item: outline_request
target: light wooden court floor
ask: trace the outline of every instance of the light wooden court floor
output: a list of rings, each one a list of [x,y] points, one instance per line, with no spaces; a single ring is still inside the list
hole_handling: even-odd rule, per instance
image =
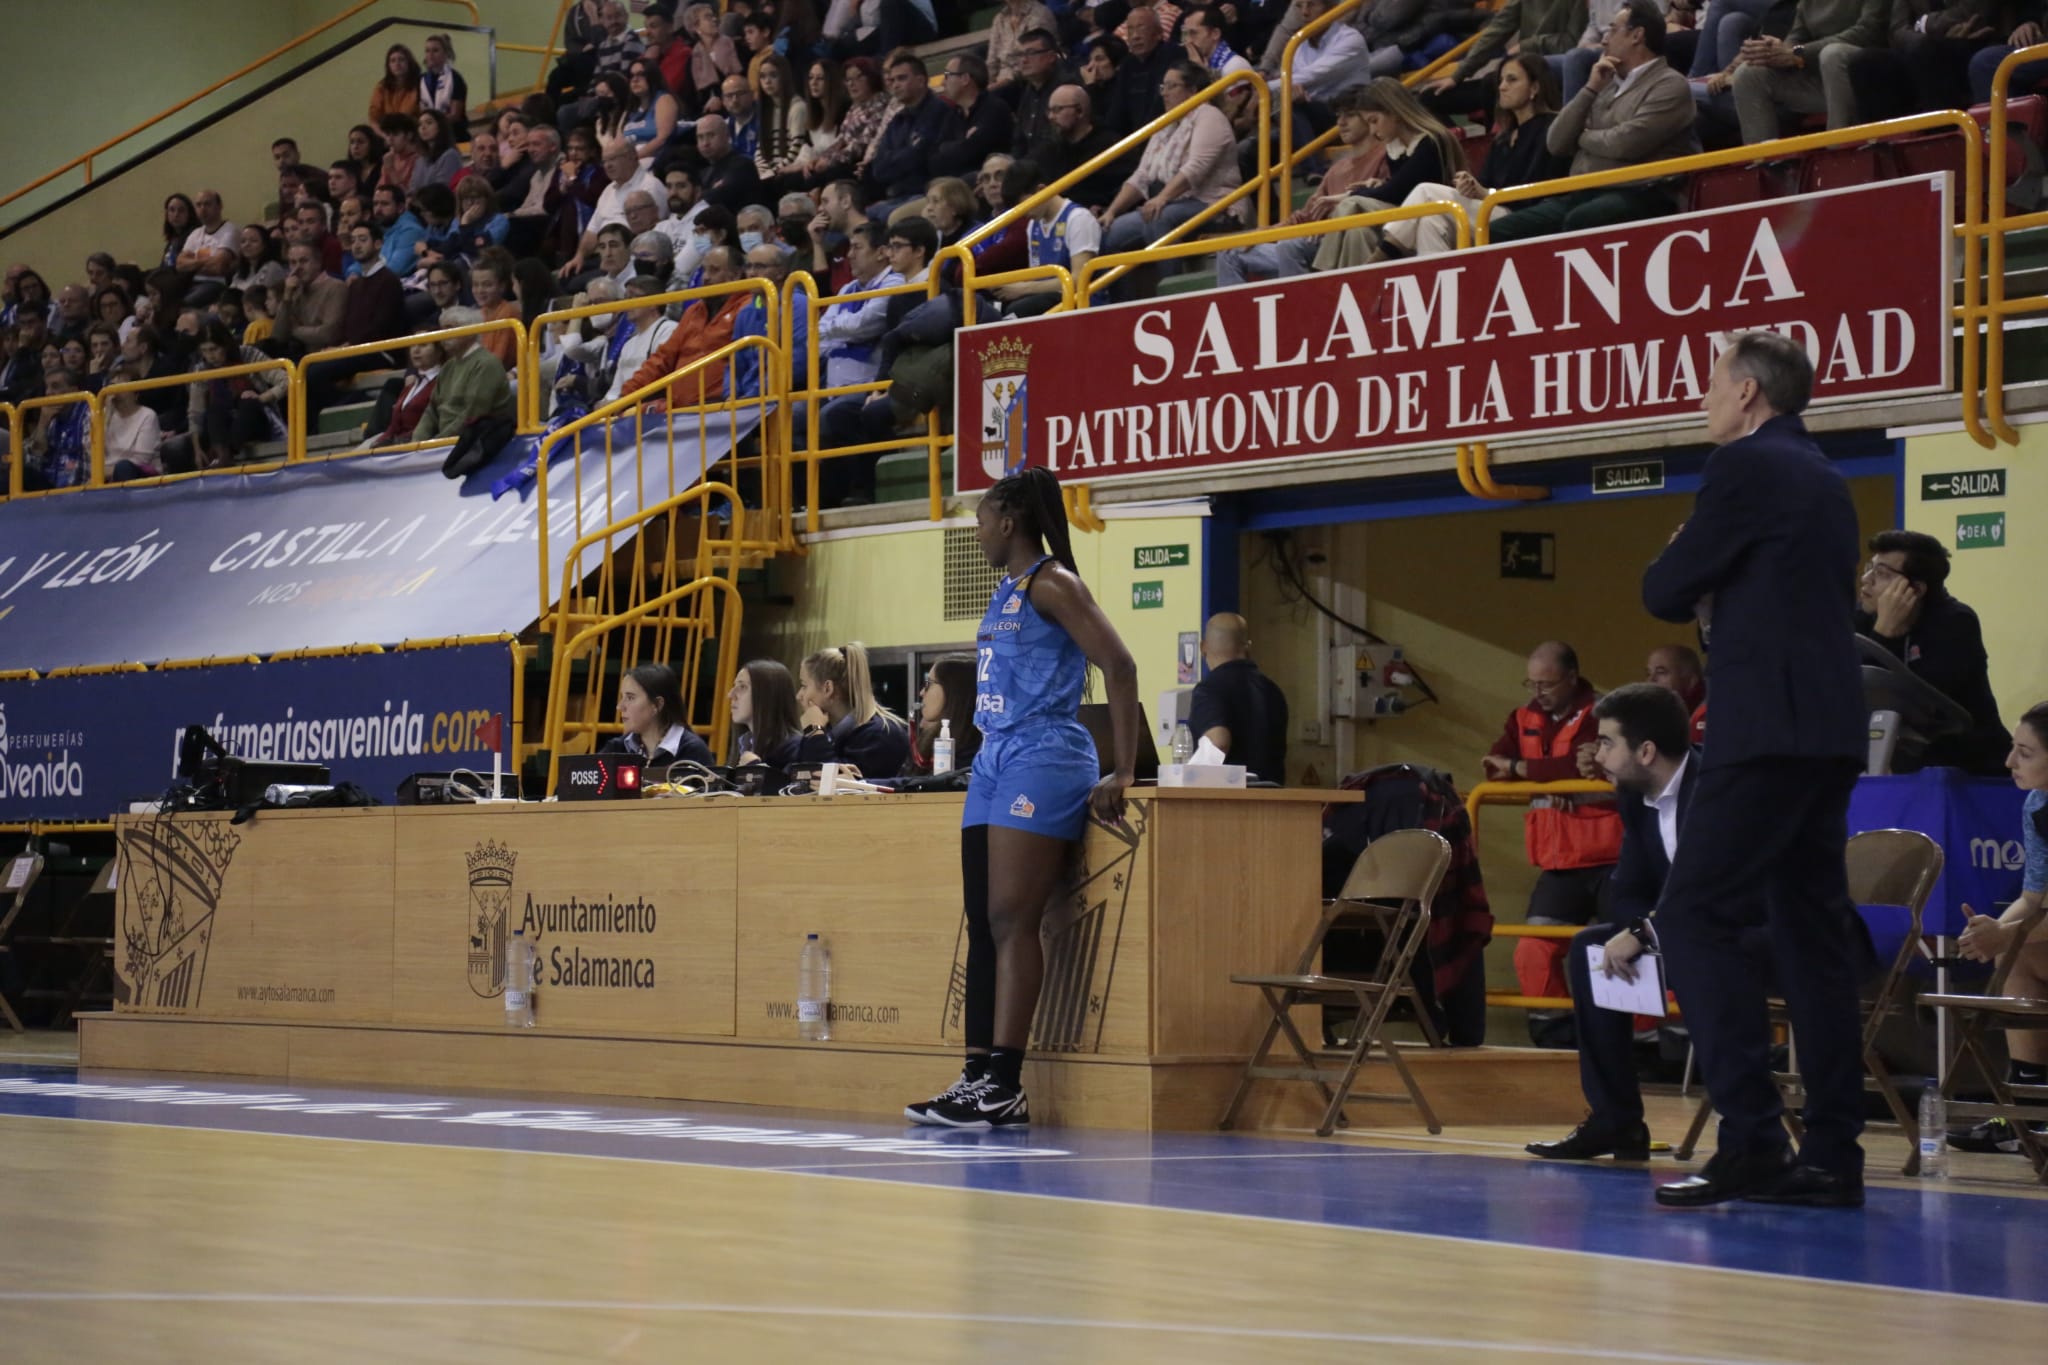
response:
[[[9,1361],[1323,1361],[1904,1361],[2038,1358],[2048,1327],[2048,1205],[2031,1196],[2017,1160],[1978,1158],[1944,1188],[1890,1179],[1860,1214],[1739,1207],[1688,1215],[1649,1208],[1650,1171],[1548,1166],[1511,1155],[1507,1129],[1436,1142],[1364,1133],[1345,1142],[1055,1131],[931,1143],[888,1125],[682,1106],[368,1093],[184,1078],[110,1077],[20,1065],[0,1072],[0,1358]],[[1674,1132],[1677,1104],[1654,1120]]]

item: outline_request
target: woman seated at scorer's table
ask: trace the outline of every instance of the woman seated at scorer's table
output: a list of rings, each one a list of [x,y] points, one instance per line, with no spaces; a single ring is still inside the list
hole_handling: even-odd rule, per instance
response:
[[[854,766],[862,775],[889,776],[901,772],[910,752],[909,728],[904,720],[875,702],[866,650],[858,641],[816,652],[802,662],[797,696],[803,729],[799,763],[835,762]]]
[[[932,772],[933,747],[940,735],[942,722],[949,722],[949,731],[953,744],[953,770],[963,772],[970,768],[983,739],[974,721],[976,702],[975,658],[967,654],[949,654],[936,659],[927,671],[920,693],[916,727],[912,738],[911,751],[899,774],[903,777],[927,776]]]
[[[616,712],[625,733],[606,742],[599,752],[625,754],[638,758],[646,768],[664,767],[678,761],[711,765],[714,760],[706,742],[685,724],[687,712],[680,695],[680,678],[674,669],[662,664],[645,664],[629,670],[621,679]]]
[[[799,752],[803,737],[795,683],[785,666],[778,661],[762,659],[749,662],[736,672],[729,694],[730,714],[735,736],[733,750],[735,767],[760,762],[786,773],[800,762]]]

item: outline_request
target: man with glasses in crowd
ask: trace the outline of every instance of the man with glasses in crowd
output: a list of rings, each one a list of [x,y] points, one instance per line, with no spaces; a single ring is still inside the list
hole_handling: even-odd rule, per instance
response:
[[[951,133],[933,152],[929,162],[930,175],[968,177],[990,154],[1009,148],[1014,117],[1008,105],[988,92],[989,65],[973,53],[956,53],[947,59],[943,79],[943,95],[960,113],[960,120]]]
[[[1011,148],[1017,156],[1027,156],[1053,130],[1049,115],[1049,105],[1054,91],[1065,85],[1079,83],[1079,74],[1063,61],[1057,38],[1050,29],[1034,29],[1023,34],[1018,55],[1019,79],[1003,88],[1001,93],[1012,102],[1015,112]]]
[[[1600,693],[1580,673],[1577,652],[1567,643],[1547,640],[1528,656],[1524,689],[1530,699],[1510,714],[1501,735],[1481,761],[1487,781],[1544,783],[1579,778],[1604,778],[1593,757],[1599,731],[1593,712]],[[1528,924],[1584,926],[1600,918],[1607,885],[1620,851],[1621,825],[1611,800],[1545,795],[1532,800],[1525,815],[1525,844],[1531,863],[1540,870],[1525,919]],[[1527,938],[1518,943],[1514,960],[1520,989],[1529,996],[1564,997],[1562,941]],[[1531,1039],[1540,1046],[1572,1046],[1573,1030],[1569,1013],[1530,1011]]]
[[[1879,532],[1867,543],[1871,555],[1859,579],[1856,631],[1883,646],[1913,674],[1969,712],[1972,722],[1969,732],[1933,740],[1924,757],[1924,766],[1955,766],[1983,775],[2002,774],[2012,744],[1990,685],[1987,656],[1978,615],[1948,592],[1950,552],[1937,538],[1923,533],[1896,529]]]

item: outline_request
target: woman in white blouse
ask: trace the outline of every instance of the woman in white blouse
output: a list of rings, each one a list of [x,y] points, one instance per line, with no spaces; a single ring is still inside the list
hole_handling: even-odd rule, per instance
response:
[[[119,391],[107,399],[103,417],[106,477],[110,483],[158,476],[162,473],[161,452],[163,438],[157,413],[141,404],[139,396],[135,391]],[[135,382],[143,377],[139,369],[125,361],[115,365],[107,380],[112,385]]]
[[[1211,102],[1200,106],[1149,139],[1138,167],[1099,216],[1105,231],[1103,254],[1132,251],[1150,244],[1241,185],[1233,131],[1227,116]],[[1160,83],[1164,106],[1171,110],[1192,99],[1209,84],[1209,71],[1185,59],[1171,65]]]

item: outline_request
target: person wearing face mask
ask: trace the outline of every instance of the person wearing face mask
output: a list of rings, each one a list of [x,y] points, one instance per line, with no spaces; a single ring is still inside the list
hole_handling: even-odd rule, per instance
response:
[[[687,287],[696,288],[705,283],[703,264],[705,256],[715,247],[737,247],[737,228],[732,212],[719,205],[707,205],[697,216],[693,225],[689,248],[678,261],[678,278],[686,281]],[[684,275],[680,264],[684,260],[694,261],[696,266]]]
[[[636,277],[651,280],[665,289],[681,288],[674,277],[672,249],[667,238],[654,230],[635,236],[629,246]]]
[[[775,234],[775,222],[773,213],[764,205],[750,204],[741,210],[737,216],[738,244],[743,252],[749,252],[769,241]]]
[[[678,324],[666,316],[660,305],[643,305],[621,314],[600,318],[607,326],[592,339],[564,349],[582,362],[603,386],[595,405],[600,406],[613,402],[629,391],[625,386],[674,333]],[[624,287],[623,297],[630,300],[645,299],[664,292],[664,282],[651,276],[636,277]]]

